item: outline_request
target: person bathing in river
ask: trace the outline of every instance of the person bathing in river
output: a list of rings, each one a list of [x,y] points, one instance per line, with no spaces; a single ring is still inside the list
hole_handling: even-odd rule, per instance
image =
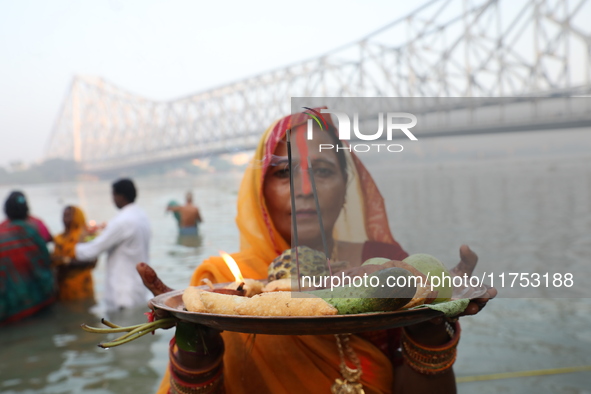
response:
[[[198,235],[198,227],[202,220],[200,211],[193,203],[193,195],[189,190],[186,194],[186,202],[184,206],[180,206],[170,202],[166,210],[174,213],[179,225],[179,235]]]
[[[73,206],[66,206],[63,212],[63,216],[64,232],[54,237],[55,248],[52,254],[52,263],[56,268],[58,292],[58,300],[62,301],[84,299],[94,299],[94,293],[92,271],[96,264],[96,259],[88,262],[76,261],[75,250],[76,245],[80,240],[88,231],[84,213],[79,207]]]
[[[459,323],[439,318],[402,329],[384,330],[345,336],[323,335],[292,336],[282,335],[253,335],[228,331],[221,333],[203,326],[194,325],[196,347],[192,350],[180,346],[186,339],[177,329],[178,342],[170,341],[169,366],[158,393],[206,392],[249,393],[334,393],[341,392],[364,393],[454,393],[456,389],[453,368],[460,332]],[[300,244],[323,252],[321,232],[325,232],[327,247],[332,261],[337,260],[339,269],[352,275],[363,274],[362,262],[371,257],[387,257],[393,260],[402,260],[408,255],[392,236],[388,223],[384,200],[370,174],[355,154],[344,149],[319,153],[320,144],[344,145],[337,137],[337,131],[327,115],[328,130],[314,129],[313,139],[303,142],[308,145],[324,229],[320,228],[312,192],[302,187],[303,171],[294,172],[295,213]],[[246,171],[239,191],[237,222],[240,233],[240,251],[232,255],[245,278],[267,279],[269,264],[285,250],[291,248],[293,214],[290,202],[290,170],[287,159],[286,129],[291,129],[293,140],[300,133],[306,133],[307,114],[295,114],[279,120],[266,131],[260,141],[251,165]],[[235,279],[221,257],[211,257],[196,268],[190,284],[197,287],[206,278],[215,283],[231,282]],[[145,284],[155,295],[170,291],[149,266],[140,263],[137,268]],[[456,272],[470,275],[478,257],[466,246],[462,246]],[[463,314],[476,314],[496,292],[492,289],[489,294],[470,303]],[[298,152],[294,153],[293,168],[301,168],[303,160]],[[413,350],[399,353],[401,345]]]
[[[55,284],[50,262],[50,256],[46,244],[35,224],[28,220],[28,207],[24,195],[19,192],[12,192],[4,203],[4,211],[8,219],[0,224],[0,325],[13,322],[34,314],[54,302],[55,298],[54,294]]]
[[[82,242],[75,245],[75,259],[79,261],[95,261],[102,252],[108,252],[106,275],[105,300],[107,309],[114,310],[136,306],[146,302],[149,297],[140,277],[134,267],[140,261],[149,262],[149,245],[151,233],[149,220],[144,211],[135,204],[137,192],[134,183],[129,179],[121,179],[112,184],[113,202],[120,211],[107,225],[103,232],[90,242]]]

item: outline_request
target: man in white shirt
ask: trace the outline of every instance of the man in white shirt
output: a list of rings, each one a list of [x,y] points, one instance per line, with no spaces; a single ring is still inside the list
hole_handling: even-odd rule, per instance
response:
[[[144,304],[149,298],[149,294],[135,268],[137,263],[142,262],[149,263],[149,243],[151,235],[149,220],[146,214],[134,203],[137,193],[133,182],[129,179],[121,179],[112,184],[114,204],[121,210],[108,224],[102,233],[93,240],[86,243],[77,243],[76,248],[76,259],[80,261],[94,260],[103,252],[108,252],[104,298],[108,310],[116,310]]]

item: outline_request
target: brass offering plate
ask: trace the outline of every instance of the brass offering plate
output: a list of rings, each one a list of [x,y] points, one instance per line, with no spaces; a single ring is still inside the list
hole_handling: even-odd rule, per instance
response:
[[[203,325],[220,330],[247,333],[273,335],[317,335],[355,333],[393,328],[411,325],[425,321],[443,315],[443,313],[426,307],[412,310],[403,310],[391,312],[380,312],[360,314],[324,316],[290,316],[282,317],[230,315],[190,312],[185,309],[182,299],[183,290],[178,290],[159,295],[151,300],[154,308],[167,311],[177,319]],[[214,285],[216,287],[225,287],[228,283]],[[209,289],[206,285],[198,288]]]

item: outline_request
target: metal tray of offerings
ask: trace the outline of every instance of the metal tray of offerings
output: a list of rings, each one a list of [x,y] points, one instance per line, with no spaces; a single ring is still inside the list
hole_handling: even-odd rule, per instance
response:
[[[258,334],[275,335],[317,335],[355,333],[387,329],[412,325],[443,315],[443,313],[426,307],[408,310],[401,310],[389,312],[378,312],[358,314],[322,316],[261,316],[231,315],[191,312],[186,310],[182,299],[183,289],[162,294],[152,299],[151,302],[154,308],[166,311],[179,320],[200,324],[219,330]],[[230,283],[215,284],[215,288],[223,288]],[[210,288],[207,286],[197,286],[205,290]]]

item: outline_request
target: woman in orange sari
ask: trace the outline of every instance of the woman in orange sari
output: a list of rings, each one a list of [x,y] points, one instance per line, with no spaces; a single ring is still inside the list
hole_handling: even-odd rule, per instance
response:
[[[82,210],[75,206],[68,206],[64,209],[63,216],[63,220],[65,231],[54,238],[55,247],[52,256],[52,262],[57,267],[58,299],[63,301],[67,300],[90,299],[94,299],[94,294],[92,272],[96,262],[79,262],[75,260],[75,245],[79,242],[82,235],[86,233],[86,223],[85,216]]]
[[[362,385],[365,393],[414,392],[455,392],[455,382],[452,367],[459,331],[458,325],[450,338],[443,321],[423,323],[407,329],[404,336],[410,345],[423,344],[412,354],[432,354],[446,356],[447,364],[434,374],[426,374],[417,362],[398,363],[393,354],[399,346],[401,330],[392,330],[340,337],[331,335],[295,336],[252,335],[233,332],[222,332],[223,343],[219,343],[216,332],[203,327],[190,329],[180,324],[176,330],[199,332],[208,344],[207,349],[191,352],[171,341],[170,366],[157,393],[208,392],[247,393],[313,393],[346,392],[354,386],[357,393]],[[307,141],[317,187],[324,228],[332,260],[347,260],[345,269],[357,269],[365,259],[378,256],[401,260],[407,255],[394,240],[389,229],[384,202],[372,178],[360,161],[351,153],[318,156],[318,144],[341,144],[336,138],[334,126],[330,125],[329,132],[315,132],[313,141]],[[239,191],[237,223],[240,231],[240,252],[232,254],[245,278],[266,279],[269,264],[291,245],[291,214],[289,176],[285,131],[291,128],[293,136],[305,132],[307,115],[297,114],[282,119],[271,126],[260,141],[251,165],[246,171]],[[301,188],[301,181],[297,178],[295,194],[299,244],[318,250],[323,250],[313,196]],[[216,283],[235,281],[221,257],[210,257],[196,269],[191,280],[193,286],[201,285],[204,278]],[[147,287],[156,294],[169,291],[147,265],[138,264],[138,269]],[[475,255],[464,247],[462,258],[467,265],[475,264]],[[469,305],[468,315],[478,312],[478,305]],[[350,387],[338,386],[337,379],[342,382],[350,378]],[[300,163],[296,153],[294,163]]]

